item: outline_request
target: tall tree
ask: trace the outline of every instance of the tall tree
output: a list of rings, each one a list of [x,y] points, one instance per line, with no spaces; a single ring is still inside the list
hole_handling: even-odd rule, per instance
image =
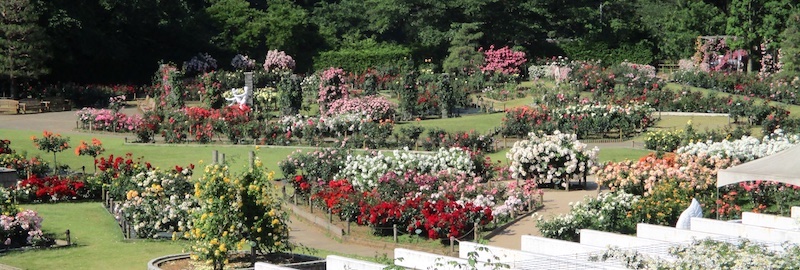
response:
[[[722,11],[715,6],[702,1],[686,0],[645,0],[639,2],[637,13],[642,20],[645,27],[651,33],[651,38],[656,44],[660,52],[660,57],[673,60],[689,58],[695,52],[694,44],[698,36],[709,35],[720,35],[725,33],[725,19]]]
[[[34,79],[49,72],[45,64],[48,57],[47,42],[44,29],[37,24],[40,16],[38,7],[39,3],[34,0],[1,0],[0,5],[0,74],[8,78],[11,96],[16,98],[17,94],[16,88],[18,80]]]
[[[753,52],[759,43],[773,41],[777,39],[779,34],[786,28],[784,23],[796,1],[790,0],[731,0],[729,7],[727,25],[727,34],[737,37],[727,44],[734,49],[744,49],[750,51],[752,55],[759,55]],[[749,57],[748,71],[752,70],[753,57]]]
[[[782,43],[781,44],[781,54],[783,54],[781,61],[783,65],[782,72],[788,76],[796,76],[800,75],[800,12],[796,11],[790,15],[787,23],[787,27],[781,34]]]
[[[212,39],[215,44],[221,48],[237,52],[247,52],[262,49],[265,43],[268,31],[268,25],[266,12],[251,7],[249,2],[245,0],[212,0],[206,11],[218,30],[218,34]]]
[[[478,51],[478,40],[484,35],[480,30],[480,23],[462,23],[460,24],[453,24],[452,28],[453,30],[452,39],[450,43],[449,53],[443,64],[444,71],[455,75],[466,74],[471,74],[479,71],[479,67],[483,62],[483,57],[482,53]]]

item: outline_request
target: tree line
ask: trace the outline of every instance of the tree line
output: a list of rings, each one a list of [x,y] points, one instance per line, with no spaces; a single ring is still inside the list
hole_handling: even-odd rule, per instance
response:
[[[797,0],[574,0],[448,0],[444,1],[406,0],[142,0],[82,0],[60,1],[30,0],[1,0],[0,5],[0,73],[3,79],[2,89],[32,81],[96,83],[128,83],[139,84],[148,82],[161,61],[181,63],[200,53],[208,53],[218,60],[220,68],[230,69],[229,61],[238,53],[260,61],[271,48],[284,51],[297,59],[297,72],[313,72],[313,61],[321,52],[358,48],[371,48],[400,45],[412,52],[409,60],[422,63],[426,60],[439,67],[453,50],[453,37],[467,26],[476,34],[478,47],[507,46],[524,51],[533,58],[560,55],[601,58],[619,54],[618,58],[629,56],[648,63],[689,58],[694,53],[696,37],[703,35],[737,36],[730,46],[749,50],[757,56],[758,44],[765,43],[778,48],[789,17],[796,10]]]

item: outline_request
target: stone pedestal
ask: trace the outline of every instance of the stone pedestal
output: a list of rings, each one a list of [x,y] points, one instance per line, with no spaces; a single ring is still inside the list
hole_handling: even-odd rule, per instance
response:
[[[17,185],[16,184],[18,180],[17,175],[17,171],[13,169],[4,168],[0,168],[0,183],[3,187],[8,188],[12,186]]]

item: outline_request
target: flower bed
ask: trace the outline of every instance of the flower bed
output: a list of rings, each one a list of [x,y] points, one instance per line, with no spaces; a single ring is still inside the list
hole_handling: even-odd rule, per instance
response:
[[[142,117],[138,115],[128,115],[108,109],[83,108],[76,113],[80,124],[78,128],[87,129],[116,132],[131,132],[139,128],[142,122]]]
[[[53,240],[45,236],[41,229],[43,220],[35,211],[29,210],[22,210],[15,204],[11,202],[12,193],[7,189],[0,187],[0,224],[0,248],[6,249],[30,246],[48,246],[52,244]]]
[[[19,182],[13,189],[13,193],[20,202],[55,202],[67,200],[77,200],[90,198],[91,196],[84,182],[75,177],[46,176],[42,177],[31,175],[31,176]]]
[[[290,181],[295,189],[295,196],[310,197],[311,201],[319,202],[342,220],[347,220],[371,227],[374,233],[381,235],[387,233],[395,226],[403,233],[435,239],[464,236],[476,225],[484,226],[496,218],[507,220],[516,213],[529,209],[528,199],[540,194],[533,184],[526,182],[524,186],[490,181],[473,173],[474,167],[473,157],[466,151],[456,148],[438,150],[434,155],[397,150],[390,156],[374,152],[361,155],[345,155],[337,150],[319,150],[309,154],[294,153],[280,164],[285,175],[292,175],[304,168],[303,175],[295,175]]]
[[[577,134],[580,139],[589,136],[607,136],[618,137],[629,134],[634,131],[650,127],[654,122],[651,116],[653,108],[648,105],[629,104],[624,106],[610,105],[585,104],[583,105],[572,105],[562,108],[552,109],[546,106],[523,107],[507,110],[506,115],[503,119],[501,131],[504,135],[523,136],[532,131],[542,131],[548,133],[558,130]]]

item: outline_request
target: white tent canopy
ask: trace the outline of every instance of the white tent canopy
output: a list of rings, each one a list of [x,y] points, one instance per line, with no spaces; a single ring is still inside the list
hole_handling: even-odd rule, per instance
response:
[[[762,180],[774,181],[794,185],[800,185],[800,144],[778,153],[764,157],[739,165],[718,172],[717,188],[723,186],[730,184],[747,181]]]

